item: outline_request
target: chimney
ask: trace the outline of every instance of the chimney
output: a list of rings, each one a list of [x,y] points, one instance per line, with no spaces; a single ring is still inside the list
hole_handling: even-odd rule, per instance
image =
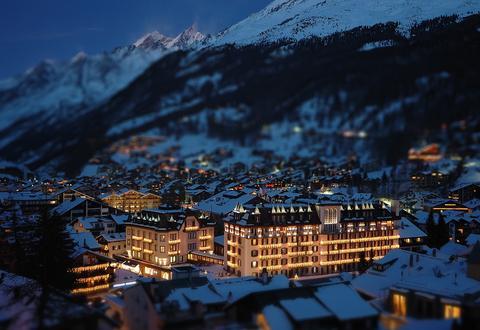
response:
[[[420,256],[417,252],[416,257],[416,262],[419,263]]]
[[[268,273],[266,269],[267,268],[263,268],[262,272],[260,276],[260,277],[262,284],[266,285],[268,282]]]
[[[432,250],[432,256],[435,257],[436,257],[437,251],[435,248]]]
[[[400,204],[399,200],[392,200],[391,203],[391,212],[394,217],[399,218],[400,208]]]
[[[411,255],[410,253],[409,260],[409,267],[413,267],[414,258],[412,253]]]

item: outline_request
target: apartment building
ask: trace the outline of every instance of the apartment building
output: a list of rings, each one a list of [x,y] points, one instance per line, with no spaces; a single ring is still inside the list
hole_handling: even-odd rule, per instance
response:
[[[281,274],[291,277],[316,274],[326,274],[357,270],[360,262],[379,259],[392,249],[399,248],[399,233],[395,226],[395,220],[390,211],[379,203],[347,204],[322,203],[313,206],[307,205],[265,205],[261,207],[247,207],[237,205],[231,215],[224,219],[225,264],[227,271],[238,276],[259,275],[264,268],[270,275]]]
[[[142,274],[156,277],[171,278],[171,266],[187,262],[188,253],[192,251],[199,251],[213,254],[214,246],[214,227],[215,223],[202,213],[186,209],[166,210],[155,210],[143,211],[126,223],[126,249],[129,258],[139,263]]]

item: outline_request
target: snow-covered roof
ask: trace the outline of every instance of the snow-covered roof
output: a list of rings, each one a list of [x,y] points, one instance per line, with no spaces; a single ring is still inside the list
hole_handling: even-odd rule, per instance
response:
[[[469,248],[463,245],[456,243],[452,241],[449,241],[444,245],[440,248],[440,252],[445,255],[450,256],[463,256],[467,255],[470,251]]]
[[[466,239],[466,241],[467,245],[471,246],[475,245],[476,242],[480,241],[480,234],[476,234],[472,233]]]
[[[211,211],[215,213],[222,214],[226,214],[230,212],[234,209],[237,204],[245,204],[258,196],[251,194],[252,190],[243,189],[245,190],[241,192],[237,191],[224,191],[217,194],[205,200],[199,202],[196,208],[202,211],[207,212]]]
[[[62,215],[79,205],[86,201],[85,199],[81,198],[77,198],[73,200],[67,200],[60,204],[52,210],[52,213]]]
[[[330,311],[340,320],[342,321],[360,318],[372,317],[377,315],[378,311],[360,297],[358,293],[348,286],[343,284],[337,285],[327,285],[319,287],[316,291],[315,295],[326,307]]]
[[[129,215],[127,214],[111,214],[111,218],[114,220],[117,225],[121,225],[125,224],[125,222],[129,219]]]
[[[52,196],[46,194],[41,192],[28,192],[30,191],[14,192],[0,191],[0,201],[5,201],[9,200],[18,201],[24,201],[41,200],[43,201],[52,199]]]
[[[428,236],[423,231],[406,218],[402,217],[400,221],[399,222],[399,230],[400,238],[409,238],[424,237]]]
[[[191,302],[200,302],[204,304],[221,304],[231,303],[251,293],[256,292],[287,288],[289,287],[289,279],[282,275],[272,277],[268,283],[264,284],[258,279],[254,277],[249,277],[222,279],[211,280],[203,285],[192,287],[192,286],[175,288],[169,293],[165,299],[168,302],[176,301],[182,310],[189,310]]]
[[[126,237],[125,232],[119,232],[121,233],[117,233],[101,234],[97,239],[102,237],[105,241],[110,242],[124,241]]]
[[[294,328],[285,312],[280,308],[274,305],[268,305],[263,308],[262,312],[265,318],[271,329],[293,330]]]
[[[472,293],[480,291],[480,282],[471,278],[466,275],[466,269],[467,265],[466,260],[462,258],[458,258],[458,260],[450,261],[448,256],[439,254],[435,257],[399,249],[396,249],[391,251],[382,259],[375,263],[368,271],[352,280],[352,285],[358,290],[374,297],[384,297],[384,294],[393,286],[400,288],[413,290],[451,298],[462,296],[467,293]],[[376,269],[375,264],[380,263],[385,259],[391,260],[390,266],[381,271]],[[412,266],[409,266],[412,260]]]
[[[480,199],[473,199],[464,203],[464,205],[470,209],[475,209],[480,208]]]
[[[279,305],[296,321],[304,321],[312,319],[322,318],[332,316],[332,313],[326,308],[317,300],[313,297],[309,297],[305,298],[300,297],[298,298],[288,299],[284,299],[279,301]]]
[[[282,275],[272,276],[270,281],[266,284],[264,284],[258,279],[254,277],[247,277],[235,278],[212,280],[211,283],[217,292],[218,292],[225,297],[230,297],[230,302],[233,302],[253,292],[258,292],[286,288],[290,287],[288,278]]]
[[[100,249],[100,246],[95,238],[91,232],[80,232],[78,233],[70,233],[70,236],[74,241],[78,247],[82,248],[86,248],[92,250],[96,250]]]

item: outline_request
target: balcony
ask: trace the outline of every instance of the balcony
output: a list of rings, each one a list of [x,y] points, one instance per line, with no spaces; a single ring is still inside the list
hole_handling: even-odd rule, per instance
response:
[[[227,266],[234,268],[237,268],[238,267],[237,264],[235,264],[229,261],[227,261]]]
[[[276,254],[272,255],[264,255],[259,256],[259,259],[274,259],[281,258],[282,256],[282,254]]]

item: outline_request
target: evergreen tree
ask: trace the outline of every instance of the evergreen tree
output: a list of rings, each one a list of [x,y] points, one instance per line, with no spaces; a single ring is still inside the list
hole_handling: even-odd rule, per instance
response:
[[[437,247],[441,247],[446,244],[449,240],[450,236],[449,235],[449,228],[445,221],[443,214],[440,213],[439,216],[438,224],[436,229],[437,233]]]
[[[437,241],[438,243],[437,236],[436,225],[434,220],[434,216],[432,211],[430,211],[426,224],[426,228],[427,236],[428,234],[427,240],[429,247],[437,247]]]
[[[26,275],[36,280],[36,290],[39,295],[36,314],[39,329],[44,328],[45,323],[45,319],[50,313],[48,302],[51,294],[54,290],[58,290],[68,292],[72,289],[75,282],[75,277],[72,269],[74,265],[72,255],[74,251],[73,242],[69,236],[65,229],[65,224],[61,218],[56,215],[50,215],[46,209],[44,209],[34,229],[34,239],[32,243],[32,249],[28,259],[28,271]]]

